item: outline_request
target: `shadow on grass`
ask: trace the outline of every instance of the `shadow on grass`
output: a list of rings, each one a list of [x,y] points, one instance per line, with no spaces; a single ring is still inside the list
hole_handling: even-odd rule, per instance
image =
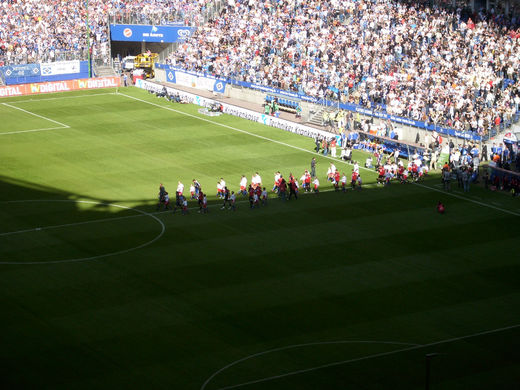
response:
[[[237,195],[238,212],[231,217],[229,213],[224,217],[221,209],[223,201],[208,193],[210,216],[206,221],[196,218],[171,221],[167,216],[171,211],[157,210],[155,199],[115,199],[97,198],[24,181],[0,176],[0,264],[30,264],[72,262],[100,259],[137,250],[153,244],[162,237],[166,229],[165,223],[172,224],[173,229],[181,232],[188,226],[223,223],[236,224],[237,217],[246,228],[251,224],[253,231],[267,231],[285,225],[285,221],[274,224],[277,219],[293,219],[293,213],[302,214],[319,223],[326,217],[330,222],[374,215],[384,215],[395,210],[395,203],[404,212],[423,207],[435,208],[437,201],[450,204],[463,202],[468,195],[462,194],[456,183],[452,183],[453,193],[443,193],[439,175],[433,173],[418,185],[393,183],[388,186],[376,185],[376,172],[362,171],[364,181],[363,190],[353,190],[348,184],[346,193],[335,191],[330,182],[322,183],[320,194],[300,192],[299,200],[281,201],[271,191],[267,207],[259,205],[258,210],[249,210],[248,196]],[[199,208],[196,200],[189,200],[190,214],[196,214]],[[483,197],[491,193],[477,186],[474,191]],[[206,230],[219,237],[219,230],[208,226]],[[415,197],[414,201],[409,201],[411,196]],[[342,210],[350,207],[348,213]]]

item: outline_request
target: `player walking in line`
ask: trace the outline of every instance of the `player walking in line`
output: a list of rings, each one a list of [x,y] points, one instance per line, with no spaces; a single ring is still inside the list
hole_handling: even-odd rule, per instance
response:
[[[230,201],[230,207],[233,212],[236,211],[236,197],[234,191],[231,192]]]
[[[294,194],[295,199],[298,199],[298,183],[292,175],[291,173],[290,177],[289,186],[289,192],[290,190],[289,196],[289,200],[291,200],[291,199]]]
[[[193,179],[193,185],[195,188],[195,194],[198,199],[199,192],[201,191],[201,186],[199,182],[195,179]]]
[[[354,172],[359,173],[359,165],[357,161],[354,161],[354,165],[353,170]]]
[[[183,183],[180,181],[178,181],[177,192],[176,190],[177,194],[177,195],[181,196],[183,195],[184,187]]]
[[[190,195],[191,199],[197,199],[197,196],[195,192],[195,187],[193,181],[190,185]]]
[[[226,208],[226,204],[229,204],[230,191],[229,190],[227,187],[224,187],[223,194],[224,198],[223,207],[222,205],[221,209],[225,209]]]
[[[314,182],[313,180],[314,189],[314,193],[317,194],[319,193],[319,187],[320,183],[318,177],[315,177]]]
[[[337,168],[334,174],[334,179],[333,183],[334,185],[335,191],[338,191],[339,189],[340,178],[340,174]]]
[[[253,176],[252,179],[252,183],[253,189],[255,189],[262,186],[262,180],[257,171]]]
[[[240,193],[244,196],[248,195],[247,194],[247,179],[245,175],[242,175],[240,182]]]
[[[252,208],[253,209],[259,206],[259,197],[257,192],[256,191],[253,193],[253,197]]]
[[[220,181],[217,181],[217,198],[222,199],[223,195],[223,189],[221,185]]]
[[[188,213],[188,204],[187,199],[183,196],[181,196],[182,200],[182,213],[183,215],[187,215]]]
[[[203,207],[204,194],[201,190],[198,195],[198,201],[199,209],[199,213],[202,213]]]
[[[352,171],[351,180],[351,187],[354,191],[355,190],[357,182],[358,174],[358,172],[354,170]]]
[[[281,180],[280,180],[282,175],[281,174],[279,171],[275,173],[274,178],[274,185],[272,191],[278,193],[279,193],[279,188]]]
[[[165,210],[167,210],[171,209],[169,196],[168,192],[165,192],[164,197],[164,202]]]
[[[255,190],[252,185],[253,184],[250,184],[248,190],[248,196],[251,210],[254,206],[254,200]]]
[[[183,196],[184,186],[180,180],[178,183],[178,184],[176,192],[176,200],[175,205],[173,209],[173,213],[175,213],[178,207],[182,209],[182,202]]]
[[[284,201],[286,200],[287,183],[281,174],[280,176],[279,189],[278,193],[281,199]]]
[[[343,173],[341,178],[341,182],[342,192],[346,192],[347,178],[345,173]]]
[[[156,210],[159,210],[164,203],[166,191],[164,185],[161,183],[160,182],[159,190],[157,208],[156,206]]]
[[[203,213],[207,213],[208,211],[207,202],[207,198],[205,194],[204,193],[203,199],[203,203],[202,207]]]
[[[268,193],[267,192],[266,188],[264,187],[261,193],[261,198],[263,206],[267,206]]]

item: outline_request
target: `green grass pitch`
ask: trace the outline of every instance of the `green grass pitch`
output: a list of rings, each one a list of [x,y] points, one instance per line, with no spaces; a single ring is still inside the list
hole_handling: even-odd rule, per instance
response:
[[[215,197],[217,180],[222,176],[235,192],[243,173],[249,178],[257,170],[270,189],[276,170],[299,177],[312,159],[313,140],[226,115],[214,118],[200,116],[195,105],[173,105],[141,90],[130,88],[0,100],[0,383],[3,388],[74,389],[111,388],[211,390],[222,389],[425,389],[426,362],[429,358],[431,389],[520,389],[520,284],[519,227],[520,207],[518,200],[474,186],[468,196],[455,189],[450,195],[441,191],[436,175],[416,184],[376,187],[374,172],[362,171],[365,189],[336,194],[324,179],[330,159],[316,155],[323,192],[284,203],[273,197],[267,207],[251,210],[242,202],[235,213],[222,209]],[[187,185],[195,177],[210,196],[210,212],[204,216],[192,209],[189,215],[154,212],[159,182],[173,195],[178,179]],[[445,216],[434,212],[439,199],[448,207]],[[335,162],[339,169],[350,175],[351,165]],[[363,162],[366,156],[356,151],[355,158]]]

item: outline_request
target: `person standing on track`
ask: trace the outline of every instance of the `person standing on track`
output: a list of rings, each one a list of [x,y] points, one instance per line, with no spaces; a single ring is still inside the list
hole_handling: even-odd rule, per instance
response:
[[[311,172],[310,170],[311,177],[315,177],[316,175],[316,159],[314,156],[311,161]]]

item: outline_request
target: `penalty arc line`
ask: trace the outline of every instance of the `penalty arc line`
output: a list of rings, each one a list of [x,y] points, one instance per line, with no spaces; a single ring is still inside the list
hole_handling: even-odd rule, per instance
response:
[[[69,128],[71,127],[67,125],[57,121],[43,116],[24,109],[17,107],[7,103],[1,103],[5,106],[18,110],[37,117],[43,119],[57,124],[63,127],[64,128]]]
[[[508,326],[480,332],[468,335],[446,339],[426,344],[417,345],[392,351],[374,354],[363,357],[334,362],[314,367],[294,371],[283,374],[268,377],[242,383],[220,388],[217,390],[227,390],[231,389],[268,381],[322,369],[341,365],[356,362],[382,357],[393,355],[398,353],[416,350],[463,340],[475,337],[491,334],[513,329],[520,327],[520,324]],[[200,390],[204,390],[207,383],[206,382]]]
[[[116,94],[138,101],[160,108],[184,115],[190,117],[206,122],[222,127],[245,134],[281,145],[305,152],[316,156],[316,153],[306,149],[280,141],[276,140],[241,129],[214,121],[209,119],[200,117],[192,114],[181,111],[142,99],[122,93]],[[461,197],[451,193],[442,191],[429,186],[413,183],[419,186],[437,191],[455,197],[486,207],[494,209],[511,215],[520,216],[520,214],[501,208],[481,202],[468,198]],[[349,165],[353,165],[342,160],[327,156],[318,155],[319,157]],[[370,172],[374,172],[370,169],[360,166],[359,168]]]

